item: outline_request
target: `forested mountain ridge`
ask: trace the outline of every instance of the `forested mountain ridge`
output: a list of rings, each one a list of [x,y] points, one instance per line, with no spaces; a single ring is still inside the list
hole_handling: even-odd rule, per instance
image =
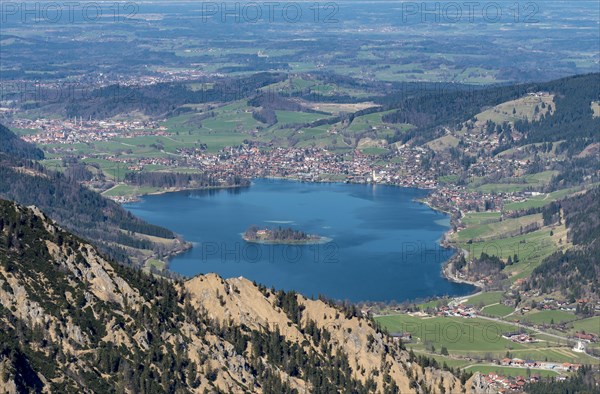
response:
[[[484,109],[537,92],[549,92],[556,96],[556,111],[537,120],[529,119],[515,122],[514,128],[525,136],[518,141],[508,141],[497,149],[496,153],[514,146],[538,142],[550,142],[571,139],[565,147],[583,140],[588,142],[599,142],[600,136],[596,131],[600,129],[600,117],[595,117],[589,104],[600,99],[600,74],[593,73],[559,79],[547,82],[516,85],[496,86],[473,89],[459,88],[453,89],[447,88],[441,90],[440,94],[433,94],[427,90],[410,93],[392,93],[376,101],[386,108],[396,110],[387,114],[383,118],[386,122],[401,123],[410,123],[418,126],[413,130],[400,136],[404,142],[413,139],[419,143],[435,137],[440,127],[454,127],[475,116]]]
[[[22,140],[8,129],[4,125],[0,124],[0,152],[12,156],[28,159],[35,159],[39,160],[44,158],[44,153],[38,148]]]
[[[142,261],[146,252],[151,252],[158,256],[164,256],[185,246],[171,231],[145,222],[137,218],[116,203],[103,197],[99,194],[84,187],[67,175],[47,169],[30,159],[43,159],[43,152],[31,144],[24,142],[5,127],[0,124],[0,198],[12,200],[24,205],[36,205],[63,226],[83,237],[95,240],[103,250],[122,260]],[[152,242],[150,236],[164,238],[169,242],[163,243]]]
[[[396,342],[376,330],[372,322],[357,316],[350,310],[340,310],[321,301],[310,300],[294,293],[274,292],[241,278],[224,280],[215,275],[199,276],[185,282],[158,278],[107,260],[92,246],[63,230],[35,208],[27,208],[0,199],[0,387],[3,392],[136,392],[247,392],[270,393],[323,392],[386,393],[487,393],[487,389],[480,376],[457,378],[449,372],[433,368],[431,362],[408,353]]]
[[[150,116],[156,116],[175,115],[182,112],[190,111],[190,108],[185,108],[185,104],[194,103],[226,102],[252,96],[259,88],[282,80],[284,74],[264,72],[236,78],[226,78],[215,81],[196,81],[201,85],[205,84],[206,88],[195,90],[190,89],[186,84],[178,83],[164,83],[148,86],[127,86],[113,85],[101,88],[93,91],[89,100],[71,100],[61,104],[59,111],[64,113],[68,117],[78,116],[86,118],[103,119],[127,112],[140,111]],[[58,111],[53,106],[52,111]]]
[[[558,252],[544,259],[540,266],[536,267],[532,272],[531,277],[525,285],[528,288],[539,289],[542,294],[549,294],[553,292],[559,292],[572,302],[582,299],[597,299],[600,295],[600,265],[597,260],[600,253],[600,188],[596,188],[584,194],[571,197],[546,207],[543,211],[545,221],[552,222],[561,220],[559,214],[561,210],[568,230],[569,241],[573,243],[574,247],[564,252]],[[593,311],[580,311],[584,313],[593,313]]]

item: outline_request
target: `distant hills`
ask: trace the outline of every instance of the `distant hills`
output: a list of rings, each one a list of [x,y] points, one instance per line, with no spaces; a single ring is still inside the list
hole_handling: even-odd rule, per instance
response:
[[[438,93],[434,88],[430,92],[425,88],[411,92],[392,93],[377,100],[387,108],[396,110],[385,115],[383,119],[385,122],[414,124],[417,128],[401,136],[403,141],[414,139],[425,142],[434,138],[439,127],[453,127],[475,116],[486,108],[536,92],[550,92],[556,96],[556,112],[543,117],[539,120],[518,121],[515,125],[516,129],[526,134],[526,138],[517,143],[508,143],[499,148],[496,153],[514,146],[538,142],[558,141],[567,139],[567,144],[576,144],[582,139],[591,142],[600,140],[600,117],[595,116],[590,104],[600,99],[600,72],[564,78],[548,82],[475,88],[461,87],[453,88],[441,86]]]
[[[225,280],[215,275],[199,276],[186,281],[152,276],[125,263],[139,265],[152,256],[162,258],[187,246],[171,231],[140,220],[115,203],[82,186],[67,174],[49,170],[35,161],[45,158],[43,152],[0,125],[0,198],[14,201],[0,201],[0,386],[10,392],[70,392],[92,387],[99,392],[246,392],[279,393],[321,392],[386,393],[489,393],[485,380],[478,374],[472,376],[413,353],[380,331],[354,307],[339,307],[323,301],[309,300],[295,293],[271,290],[241,278]],[[477,122],[473,118],[490,108],[541,90],[554,94],[553,108],[532,119],[519,119],[510,125],[489,120],[482,129],[483,137],[503,142],[493,150],[484,148],[472,151],[464,166],[530,145],[520,160],[530,160],[532,173],[544,171],[554,174],[545,188],[552,189],[593,182],[599,174],[595,145],[599,142],[600,119],[589,104],[598,100],[599,73],[544,83],[422,95],[417,92],[410,98],[382,100],[386,122],[399,123],[409,122],[417,127],[390,138],[420,146],[452,130],[460,148],[472,135],[462,131]],[[537,289],[543,294],[560,293],[571,300],[598,294],[599,190],[548,203],[521,214],[541,213],[545,227],[564,219],[573,248],[547,256],[520,285],[526,290]],[[189,91],[171,87],[153,87],[150,94],[156,101],[165,88],[178,105],[159,104],[157,112],[176,111]],[[252,89],[243,91],[244,98],[258,97],[255,89],[280,79],[277,75],[263,74],[248,81]],[[462,160],[455,147],[432,153],[432,161]],[[138,180],[149,183],[161,181],[162,172]],[[86,113],[100,114],[88,102],[80,107]],[[288,99],[280,99],[272,107],[293,105]],[[108,116],[121,109],[114,107],[101,114]]]
[[[140,263],[150,253],[159,256],[164,256],[185,246],[171,231],[145,222],[135,217],[119,205],[82,186],[75,180],[61,173],[46,169],[32,160],[44,158],[43,152],[31,144],[24,142],[8,129],[0,125],[0,197],[12,200],[24,205],[34,205],[38,207],[63,226],[83,237],[94,240],[103,250],[120,259]],[[155,242],[150,237],[164,238],[165,242]]]

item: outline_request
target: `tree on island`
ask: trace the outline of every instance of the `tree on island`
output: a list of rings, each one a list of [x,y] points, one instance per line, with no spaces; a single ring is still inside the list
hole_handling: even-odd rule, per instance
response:
[[[274,229],[266,228],[260,228],[254,225],[253,225],[248,228],[244,234],[244,238],[248,240],[256,240],[279,241],[306,241],[318,238],[317,237],[306,233],[302,231],[289,228],[285,228],[279,227]]]
[[[259,228],[255,225],[251,225],[246,231],[244,235],[245,235],[245,237],[252,240],[256,240],[258,237],[257,233],[258,233]]]

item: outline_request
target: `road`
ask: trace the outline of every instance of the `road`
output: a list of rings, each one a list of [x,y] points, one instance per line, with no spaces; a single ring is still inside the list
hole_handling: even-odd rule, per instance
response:
[[[520,328],[524,328],[543,335],[562,341],[566,343],[573,343],[574,341],[566,336],[562,336],[555,334],[549,333],[534,327],[528,326],[514,322],[504,320],[497,318],[488,317],[480,315],[475,316],[480,319],[496,322],[501,324],[505,324],[514,326]],[[592,355],[586,352],[585,354],[595,359],[600,360],[600,358]],[[379,315],[375,317],[377,317],[398,315],[398,313],[394,314]]]
[[[528,326],[514,322],[512,322],[496,318],[494,318],[478,315],[477,317],[481,319],[497,322],[499,323],[512,325],[521,328],[525,328],[534,332],[554,338],[560,340],[566,341],[567,343],[575,341],[567,337],[554,334],[546,332],[534,327]],[[586,352],[587,355],[595,359],[600,360],[600,358],[592,355]]]

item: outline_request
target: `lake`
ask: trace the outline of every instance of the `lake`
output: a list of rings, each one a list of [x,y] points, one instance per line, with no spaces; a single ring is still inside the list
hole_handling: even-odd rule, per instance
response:
[[[381,185],[310,183],[279,180],[259,179],[246,188],[188,191],[146,196],[137,202],[124,205],[132,213],[151,223],[171,229],[195,245],[193,249],[172,259],[169,269],[186,276],[214,272],[226,278],[242,276],[276,289],[295,290],[309,297],[321,294],[331,298],[354,301],[398,301],[445,295],[465,295],[475,290],[471,285],[452,283],[441,275],[441,266],[452,254],[452,250],[442,248],[439,243],[444,233],[449,227],[449,217],[414,200],[427,195],[425,190]],[[309,245],[274,245],[247,243],[240,236],[251,225],[262,227],[288,227],[332,239],[329,243]]]

